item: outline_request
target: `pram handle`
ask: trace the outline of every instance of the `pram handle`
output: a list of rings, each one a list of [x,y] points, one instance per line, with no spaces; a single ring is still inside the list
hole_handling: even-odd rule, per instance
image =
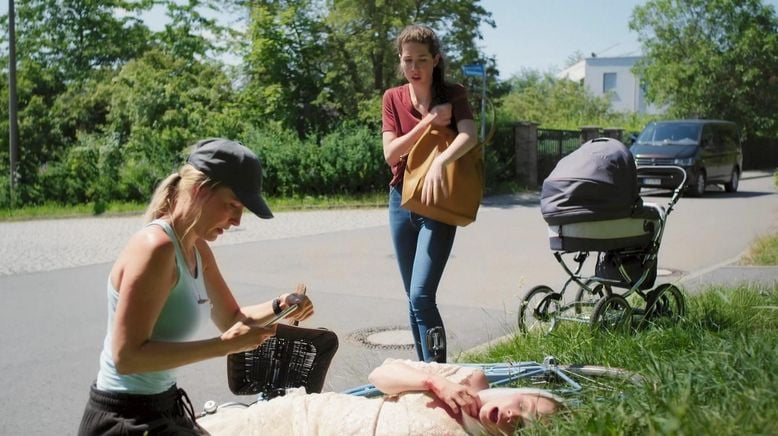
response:
[[[669,214],[680,197],[682,191],[686,184],[687,177],[687,173],[682,167],[674,165],[658,165],[654,166],[638,166],[637,171],[638,175],[642,170],[667,169],[676,171],[680,173],[682,179],[680,183],[674,190],[666,211],[666,214]]]

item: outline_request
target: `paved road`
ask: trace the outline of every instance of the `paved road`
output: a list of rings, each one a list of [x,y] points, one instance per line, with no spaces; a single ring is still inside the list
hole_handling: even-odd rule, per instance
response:
[[[73,434],[77,426],[90,384],[96,374],[98,354],[105,327],[105,283],[110,263],[128,236],[140,225],[140,217],[126,217],[0,223],[0,330],[0,380],[4,389],[0,396],[0,434]],[[318,310],[308,326],[326,326],[338,334],[342,344],[334,360],[324,389],[337,391],[362,384],[368,371],[387,357],[412,357],[412,350],[366,347],[351,338],[363,332],[406,326],[406,308],[388,234],[385,209],[281,213],[272,221],[262,221],[247,217],[240,230],[228,233],[216,244],[215,253],[239,301],[247,303],[271,298],[305,281]],[[454,358],[466,350],[514,331],[515,309],[524,291],[541,282],[558,289],[566,277],[548,248],[545,224],[539,213],[536,194],[486,199],[475,224],[460,230],[438,297],[447,328],[450,355]],[[670,218],[660,254],[660,267],[675,272],[662,280],[691,281],[717,266],[728,264],[745,250],[752,239],[777,229],[778,201],[770,173],[747,172],[737,194],[726,194],[712,187],[704,198],[683,198]],[[225,359],[217,359],[183,368],[179,377],[197,409],[207,400],[228,401],[236,398],[227,391]],[[668,201],[666,194],[647,199],[662,204]],[[216,332],[207,327],[200,334],[211,335]]]

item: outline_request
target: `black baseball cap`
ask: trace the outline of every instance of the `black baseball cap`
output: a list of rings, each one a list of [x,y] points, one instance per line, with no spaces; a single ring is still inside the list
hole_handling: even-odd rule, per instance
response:
[[[199,141],[194,145],[194,149],[187,159],[187,163],[205,174],[214,181],[222,183],[230,188],[246,208],[259,217],[265,219],[273,218],[273,214],[261,196],[262,180],[262,171],[261,164],[257,156],[249,149],[238,142],[221,138],[210,138]]]

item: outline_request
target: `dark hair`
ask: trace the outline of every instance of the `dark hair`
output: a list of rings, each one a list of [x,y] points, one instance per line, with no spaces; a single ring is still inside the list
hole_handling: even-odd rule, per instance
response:
[[[433,104],[439,104],[448,102],[447,87],[445,80],[445,59],[441,51],[439,39],[431,28],[426,26],[415,24],[406,26],[397,38],[397,48],[398,54],[402,55],[403,44],[409,42],[423,44],[427,45],[428,49],[433,57],[439,56],[439,60],[433,71],[432,77],[433,81],[432,86],[433,93],[432,100]]]

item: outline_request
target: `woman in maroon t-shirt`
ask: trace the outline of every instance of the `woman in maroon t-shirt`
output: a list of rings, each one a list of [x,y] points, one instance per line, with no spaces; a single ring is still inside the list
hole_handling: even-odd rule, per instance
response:
[[[422,200],[430,205],[437,199],[448,195],[444,167],[467,153],[476,143],[476,130],[465,87],[444,82],[445,66],[437,37],[429,27],[412,25],[404,29],[397,40],[401,71],[408,83],[388,90],[384,93],[382,117],[384,158],[391,167],[393,176],[390,185],[389,212],[390,229],[401,275],[409,302],[409,313],[411,328],[415,341],[417,354],[420,360],[446,362],[445,333],[442,320],[436,304],[436,292],[452,247],[457,227],[412,213],[401,206],[402,180],[408,153],[428,126],[448,126],[458,132],[452,144],[433,161],[423,183]]]

